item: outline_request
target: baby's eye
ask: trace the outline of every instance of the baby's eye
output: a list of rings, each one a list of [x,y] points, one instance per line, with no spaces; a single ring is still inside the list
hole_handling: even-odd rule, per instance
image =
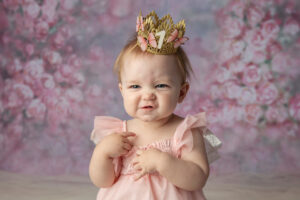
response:
[[[165,88],[170,87],[166,84],[159,84],[154,87],[158,88]]]
[[[138,85],[132,85],[128,88],[131,88],[136,89],[141,87]]]

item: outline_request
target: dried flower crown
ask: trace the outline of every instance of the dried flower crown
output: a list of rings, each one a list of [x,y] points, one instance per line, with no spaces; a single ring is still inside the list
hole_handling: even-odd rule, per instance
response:
[[[175,26],[172,19],[169,14],[160,19],[158,17],[155,11],[151,11],[144,19],[142,16],[141,11],[137,17],[136,30],[138,34],[137,39],[137,44],[141,47],[142,51],[146,51],[155,54],[163,54],[163,55],[176,53],[179,46],[189,39],[184,37],[185,29],[185,24],[184,20],[179,21]]]

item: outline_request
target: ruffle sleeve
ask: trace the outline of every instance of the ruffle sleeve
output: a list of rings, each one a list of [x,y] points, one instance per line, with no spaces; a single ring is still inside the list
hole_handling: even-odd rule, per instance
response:
[[[106,116],[96,116],[94,120],[94,127],[92,131],[90,139],[96,144],[98,144],[101,139],[105,136],[110,134],[114,132],[122,132],[123,130],[123,121],[117,118]]]
[[[189,152],[193,149],[193,138],[192,131],[190,131],[194,128],[200,128],[202,131],[203,136],[206,150],[209,163],[211,163],[217,159],[219,158],[218,149],[219,148],[221,147],[222,143],[211,131],[207,129],[207,125],[206,116],[205,112],[202,112],[195,115],[187,115],[183,122],[180,124],[175,133],[173,139],[173,143],[172,150],[177,155],[175,156],[180,157],[183,149]]]
[[[94,127],[91,134],[90,139],[96,144],[98,144],[101,140],[104,137],[112,133],[116,132],[120,132],[124,131],[123,121],[117,118],[106,116],[96,116],[94,120]],[[119,156],[118,158],[114,158],[113,160],[115,175],[118,177],[120,173],[122,166],[121,159]]]

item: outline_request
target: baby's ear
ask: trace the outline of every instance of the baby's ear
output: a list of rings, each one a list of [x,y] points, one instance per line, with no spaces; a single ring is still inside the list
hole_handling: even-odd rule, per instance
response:
[[[119,85],[119,89],[123,97],[122,88],[123,90],[122,85],[119,81],[118,87]]]
[[[184,99],[189,89],[189,83],[188,82],[184,82],[186,83],[182,84],[180,91],[178,102],[179,103],[181,103]]]

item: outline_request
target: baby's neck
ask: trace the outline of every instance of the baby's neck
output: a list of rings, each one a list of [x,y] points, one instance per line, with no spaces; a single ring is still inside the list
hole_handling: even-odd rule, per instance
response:
[[[136,125],[136,126],[154,130],[160,129],[164,127],[169,123],[172,122],[175,117],[174,113],[173,115],[172,113],[171,115],[165,118],[155,121],[143,121],[139,119],[133,119],[133,120]]]

